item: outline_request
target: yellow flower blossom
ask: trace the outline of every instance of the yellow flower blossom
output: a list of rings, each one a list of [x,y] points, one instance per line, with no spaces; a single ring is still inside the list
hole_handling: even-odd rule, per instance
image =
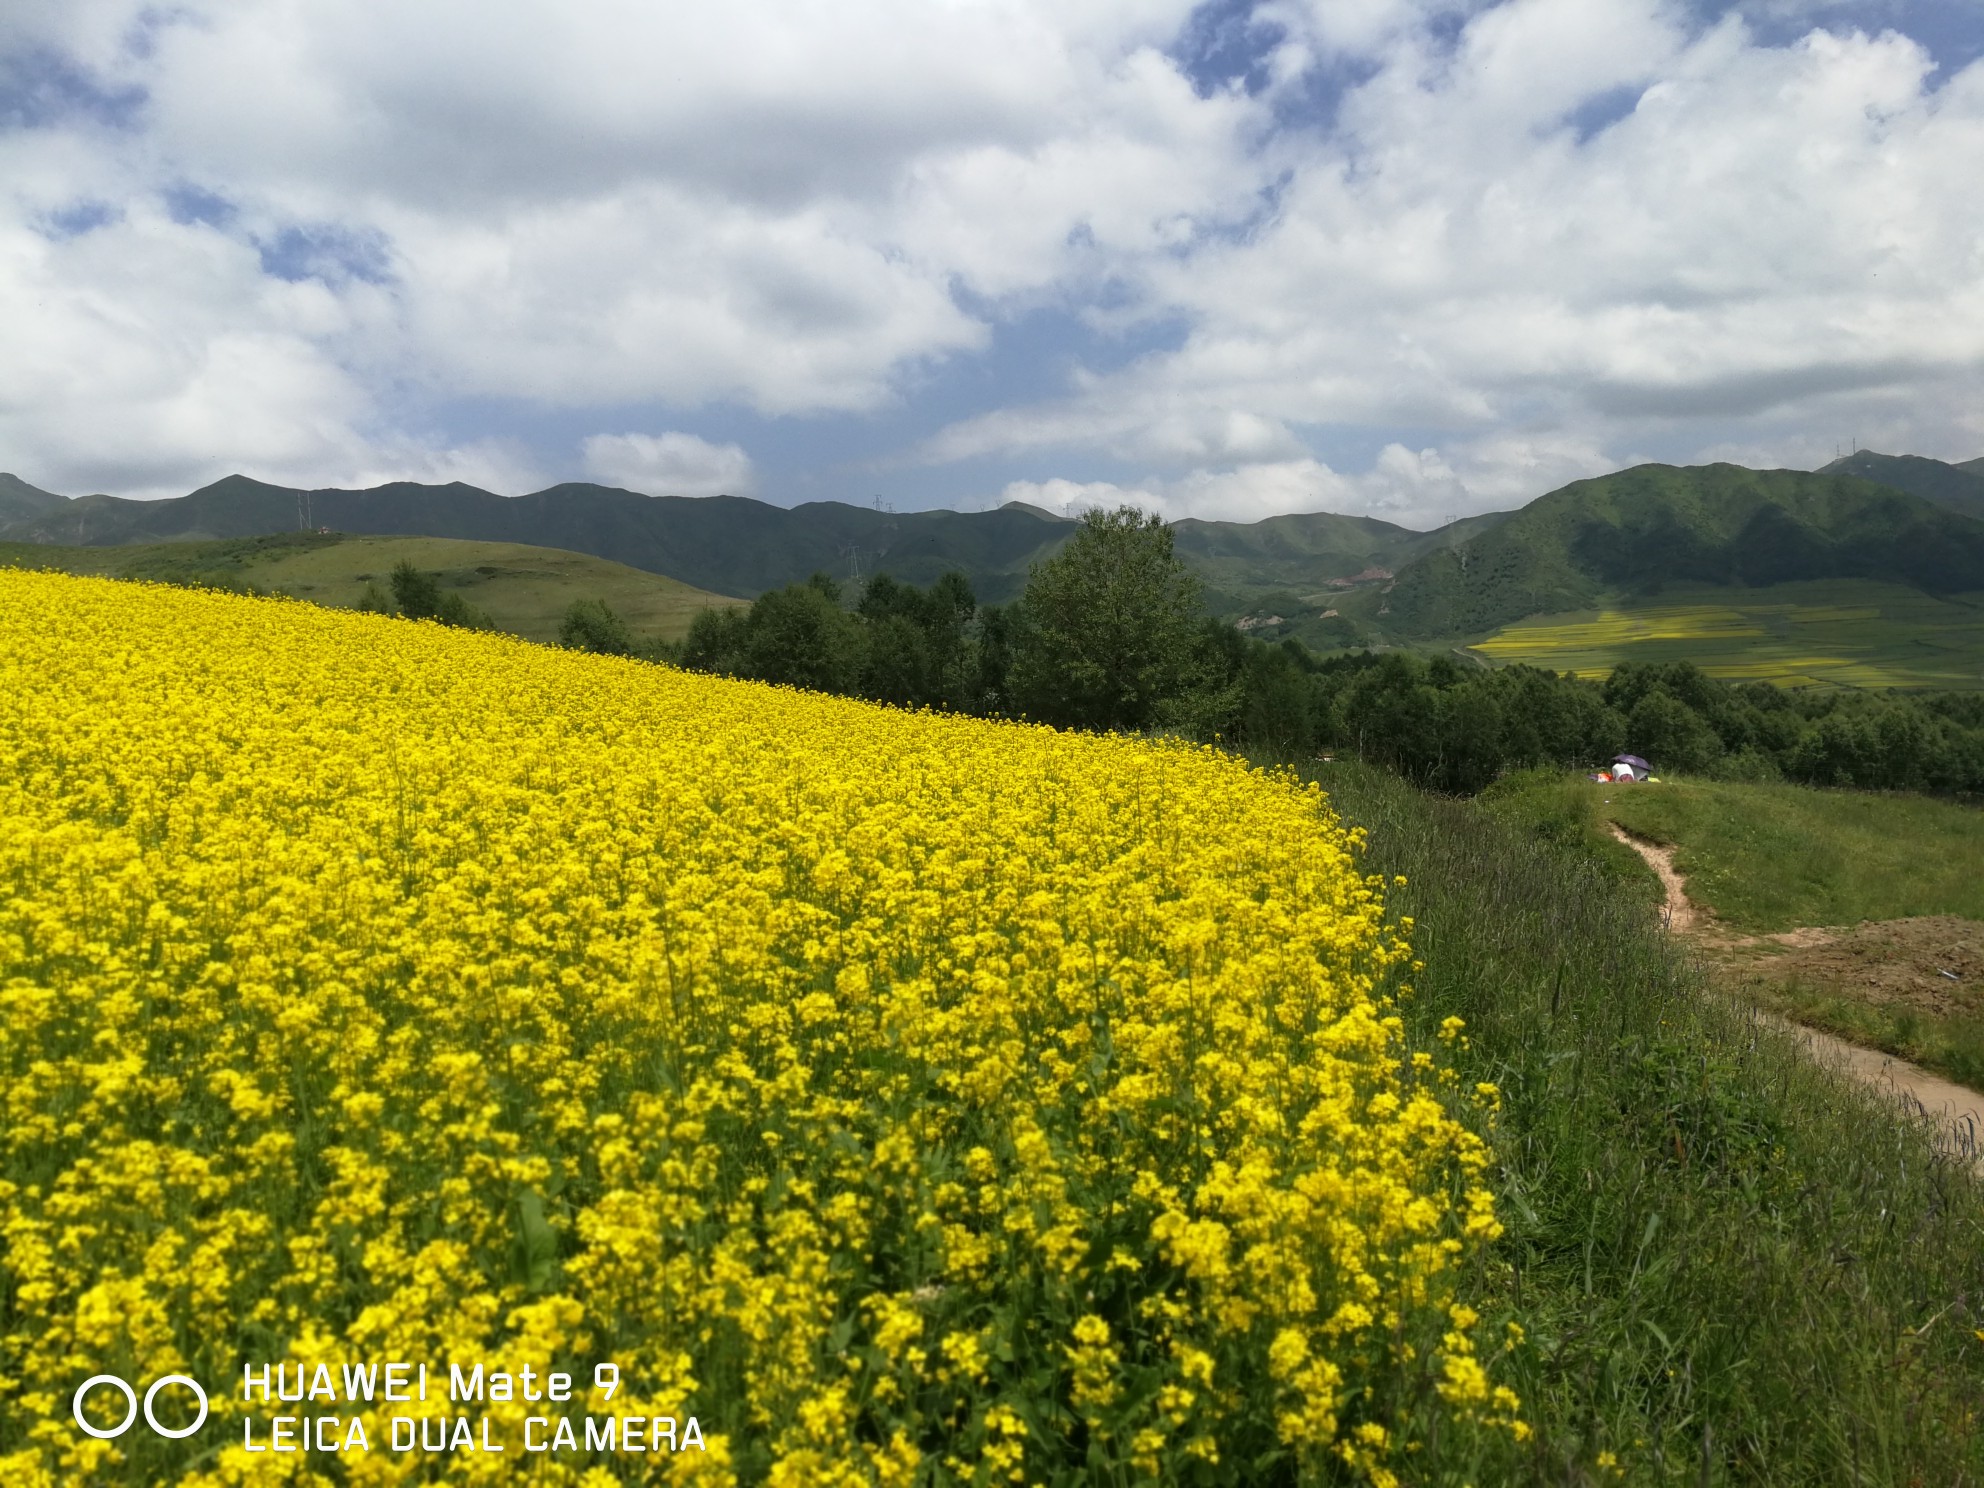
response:
[[[909,1482],[931,1472],[1049,1477],[1097,1449],[1146,1477],[1290,1448],[1316,1479],[1350,1470],[1379,1484],[1421,1443],[1356,1402],[1402,1396],[1433,1349],[1448,1418],[1521,1434],[1515,1402],[1474,1357],[1464,1263],[1500,1233],[1479,1134],[1495,1096],[1407,1041],[1390,994],[1412,953],[1321,791],[1206,748],[889,709],[290,602],[0,570],[0,1279],[11,1302],[0,1358],[0,1475],[10,1482],[175,1481],[203,1488],[265,1479],[242,1449],[241,1367],[411,1361],[574,1373],[582,1411],[699,1418],[709,1449],[649,1459],[656,1481]],[[94,1441],[67,1420],[72,1385],[112,1367],[142,1380],[186,1372],[209,1383],[214,1415],[201,1440]],[[585,1454],[535,1461],[534,1482],[599,1482],[625,1465]],[[353,1482],[397,1482],[423,1471],[380,1454],[346,1463]],[[617,1362],[625,1383],[610,1405],[584,1391],[593,1361]],[[511,1461],[452,1462],[450,1480],[500,1481]],[[388,1406],[339,1406],[381,1441]],[[488,1406],[514,1443],[527,1407]]]

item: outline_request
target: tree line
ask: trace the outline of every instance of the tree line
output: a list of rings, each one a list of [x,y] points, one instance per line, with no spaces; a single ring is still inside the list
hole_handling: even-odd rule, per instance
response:
[[[641,647],[601,601],[580,601],[567,616],[561,639],[569,647],[667,660],[687,668],[887,702],[1099,730],[1162,731],[1226,743],[1262,759],[1352,754],[1434,789],[1471,794],[1509,770],[1538,766],[1591,769],[1628,750],[1675,774],[1984,795],[1984,694],[1908,694],[1780,689],[1768,683],[1722,683],[1687,662],[1622,665],[1601,684],[1522,665],[1490,670],[1470,658],[1391,651],[1316,655],[1296,641],[1262,642],[1202,613],[1199,583],[1173,551],[1170,529],[1158,517],[1127,507],[1088,513],[1061,552],[1034,567],[1023,595],[1009,606],[980,605],[964,575],[950,572],[925,589],[880,575],[851,596],[826,575],[762,595],[747,608],[703,611],[680,644]]]

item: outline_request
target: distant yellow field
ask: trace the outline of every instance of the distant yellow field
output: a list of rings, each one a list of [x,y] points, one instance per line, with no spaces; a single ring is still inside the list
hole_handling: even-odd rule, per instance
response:
[[[1751,590],[1707,589],[1672,593],[1647,602],[1519,622],[1469,648],[1495,664],[1524,663],[1598,680],[1623,663],[1686,660],[1725,680],[1762,680],[1789,687],[1984,689],[1984,595],[1937,599],[1903,587],[1860,581],[1823,581]]]

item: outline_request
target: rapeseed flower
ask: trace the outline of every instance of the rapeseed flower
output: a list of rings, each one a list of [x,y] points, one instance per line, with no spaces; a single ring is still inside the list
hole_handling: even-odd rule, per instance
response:
[[[1458,1429],[1516,1429],[1514,1398],[1488,1379],[1459,1290],[1464,1261],[1498,1234],[1483,1145],[1450,1066],[1410,1048],[1387,994],[1411,953],[1319,791],[1208,749],[900,711],[301,604],[0,570],[0,1294],[0,1476],[13,1483],[271,1481],[239,1443],[241,1365],[415,1360],[574,1372],[611,1359],[627,1381],[612,1411],[700,1419],[710,1450],[650,1456],[294,1459],[287,1481],[602,1481],[600,1470],[715,1482],[1035,1480],[1087,1462],[1164,1475],[1263,1458],[1389,1483],[1436,1411]],[[204,1442],[83,1438],[68,1419],[70,1391],[99,1369],[138,1379],[185,1372],[218,1385]],[[381,1440],[381,1407],[340,1406]],[[488,1406],[515,1434],[527,1407]]]

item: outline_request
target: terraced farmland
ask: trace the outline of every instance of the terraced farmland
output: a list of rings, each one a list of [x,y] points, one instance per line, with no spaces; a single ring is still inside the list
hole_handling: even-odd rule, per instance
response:
[[[1597,680],[1625,662],[1692,661],[1712,676],[1733,681],[1761,680],[1788,687],[1984,689],[1984,594],[1935,598],[1906,587],[1859,580],[1805,582],[1753,589],[1709,588],[1681,590],[1597,610],[1538,617],[1506,627],[1468,648],[1495,664],[1524,663]]]

